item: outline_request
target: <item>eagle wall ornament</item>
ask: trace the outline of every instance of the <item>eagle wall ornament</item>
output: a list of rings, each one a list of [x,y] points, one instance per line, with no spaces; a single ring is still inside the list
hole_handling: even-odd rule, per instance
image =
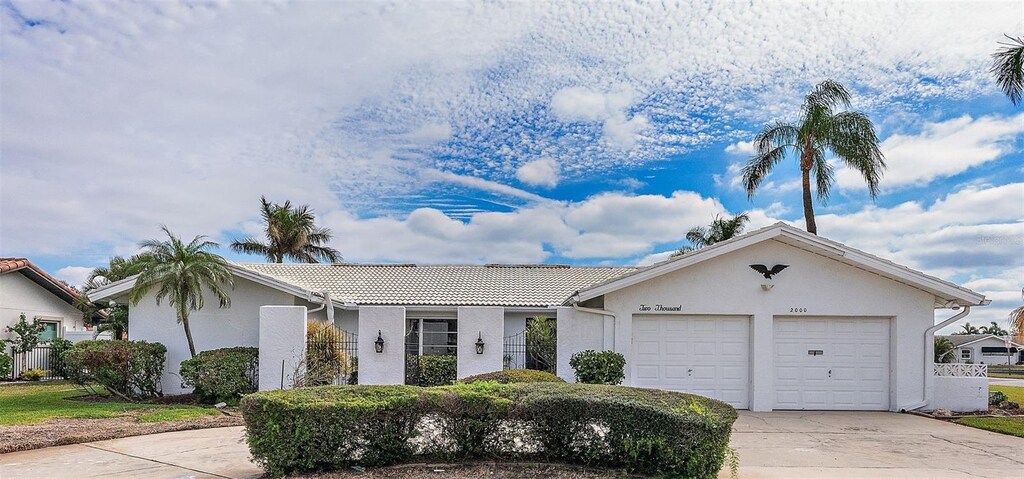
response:
[[[772,279],[772,277],[788,267],[790,265],[782,264],[777,264],[770,268],[770,269],[762,264],[750,264],[749,267],[760,273],[767,279]]]

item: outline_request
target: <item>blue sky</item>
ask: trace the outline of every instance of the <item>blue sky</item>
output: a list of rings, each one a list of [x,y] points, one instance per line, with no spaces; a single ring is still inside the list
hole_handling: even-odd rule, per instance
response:
[[[854,92],[854,108],[868,113],[877,126],[889,165],[874,203],[857,176],[841,170],[830,202],[817,204],[819,234],[984,292],[995,304],[972,315],[975,321],[1001,320],[1020,299],[1024,268],[1024,113],[999,93],[986,69],[1002,35],[1024,33],[1024,9],[1018,1],[977,4],[885,3],[866,9],[856,5],[703,3],[553,2],[285,3],[52,2],[1,2],[0,99],[0,254],[27,257],[74,284],[114,254],[132,254],[139,240],[157,236],[162,222],[184,236],[204,233],[223,243],[258,231],[258,196],[309,204],[337,235],[334,245],[350,262],[552,262],[578,264],[628,264],[656,262],[681,245],[684,232],[721,214],[750,213],[753,229],[781,220],[803,226],[795,160],[784,161],[752,201],[738,186],[738,168],[750,157],[752,136],[767,122],[794,119],[805,91],[826,77],[841,81]],[[224,250],[228,258],[256,261]]]

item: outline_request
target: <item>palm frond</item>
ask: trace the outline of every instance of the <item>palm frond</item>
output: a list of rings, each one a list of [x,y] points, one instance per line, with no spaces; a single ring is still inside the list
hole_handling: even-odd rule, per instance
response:
[[[879,185],[883,173],[886,166],[884,156],[879,147],[879,140],[873,124],[867,116],[860,112],[843,112],[835,115],[831,120],[827,134],[824,138],[825,143],[834,154],[850,168],[860,173],[866,181],[871,197],[876,198],[879,192]]]
[[[823,108],[831,112],[835,107],[839,106],[850,107],[850,92],[840,83],[831,79],[826,79],[815,86],[805,99],[805,109],[818,108]]]
[[[1015,106],[1021,103],[1024,93],[1024,37],[1013,37],[1005,35],[1009,41],[998,42],[1003,47],[992,55],[993,61],[990,71],[995,75],[997,84],[1002,91],[1011,101]]]

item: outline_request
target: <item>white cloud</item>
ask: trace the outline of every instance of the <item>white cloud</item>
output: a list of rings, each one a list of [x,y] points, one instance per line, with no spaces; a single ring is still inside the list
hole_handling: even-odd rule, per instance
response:
[[[725,152],[729,154],[747,156],[753,155],[756,151],[752,140],[750,141],[739,141],[729,145],[725,148]]]
[[[558,119],[564,122],[580,121],[595,122],[602,122],[602,132],[608,144],[620,149],[629,149],[635,146],[639,135],[651,126],[647,116],[637,114],[628,119],[626,111],[635,101],[635,93],[627,89],[604,93],[577,87],[569,87],[557,91],[552,98],[550,106],[552,111]]]
[[[560,168],[558,164],[555,160],[548,158],[541,158],[522,164],[516,171],[516,177],[522,182],[529,185],[536,186],[552,187],[557,186],[560,179]]]
[[[914,135],[894,134],[883,141],[880,146],[886,158],[887,167],[881,184],[884,188],[925,184],[937,178],[953,176],[1012,152],[1014,140],[1024,132],[1024,114],[1007,117],[993,115],[976,118],[967,115],[944,121],[924,124],[920,133]],[[842,188],[864,188],[864,181],[860,174],[845,167],[839,167],[836,172],[837,184]]]
[[[67,266],[57,270],[54,274],[55,277],[62,280],[75,287],[79,287],[85,284],[89,275],[93,270],[94,268],[78,266]]]

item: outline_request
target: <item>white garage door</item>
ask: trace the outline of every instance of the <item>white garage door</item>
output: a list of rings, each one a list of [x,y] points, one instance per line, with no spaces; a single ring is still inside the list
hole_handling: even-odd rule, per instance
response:
[[[889,320],[873,318],[776,318],[774,326],[774,409],[845,410],[889,410]]]
[[[722,400],[737,408],[748,408],[749,393],[749,320],[745,317],[649,316],[633,316],[633,358],[632,377],[634,386],[686,392]]]

